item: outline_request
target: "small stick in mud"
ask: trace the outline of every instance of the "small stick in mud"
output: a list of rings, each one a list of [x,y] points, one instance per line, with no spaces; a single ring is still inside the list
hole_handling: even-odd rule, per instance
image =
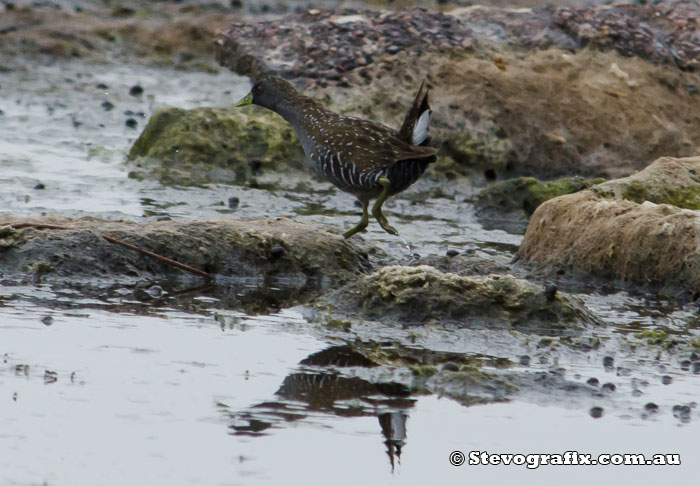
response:
[[[193,267],[161,255],[146,249],[128,243],[109,235],[96,233],[99,236],[110,242],[141,253],[156,259],[162,262],[181,269],[188,272],[202,277],[210,281],[214,280],[214,276],[208,273]],[[56,225],[36,223],[16,223],[8,225],[14,229],[32,228],[37,229],[72,230],[76,229],[74,228]]]
[[[139,252],[146,255],[168,264],[210,280],[215,279],[212,275],[196,268],[168,258],[143,248],[141,248],[105,234],[98,234],[104,239],[111,242]]]

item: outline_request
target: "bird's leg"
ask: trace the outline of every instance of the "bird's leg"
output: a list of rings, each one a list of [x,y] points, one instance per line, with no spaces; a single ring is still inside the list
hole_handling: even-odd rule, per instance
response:
[[[369,222],[368,208],[369,204],[369,200],[365,201],[362,201],[362,207],[363,211],[361,221],[354,227],[349,230],[343,234],[344,238],[349,238],[359,232],[363,230],[368,226]]]
[[[372,214],[386,232],[393,235],[398,236],[399,234],[397,230],[391,226],[389,224],[381,209],[384,202],[385,202],[389,195],[391,184],[389,179],[383,177],[378,179],[378,183],[382,185],[383,189],[372,208]]]

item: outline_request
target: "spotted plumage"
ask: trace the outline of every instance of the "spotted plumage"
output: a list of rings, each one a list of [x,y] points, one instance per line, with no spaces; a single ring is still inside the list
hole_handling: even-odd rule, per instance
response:
[[[386,198],[405,190],[421,176],[429,164],[435,161],[436,149],[424,145],[428,140],[428,128],[431,112],[428,102],[428,92],[421,86],[400,130],[395,131],[383,125],[354,117],[342,116],[327,109],[320,103],[296,91],[292,85],[283,79],[272,76],[262,76],[254,85],[250,94],[237,105],[256,104],[273,110],[286,119],[293,127],[300,141],[312,169],[342,190],[352,194],[363,204],[363,218],[359,225],[344,234],[348,238],[368,225],[368,205],[371,200],[378,199],[371,211],[382,227],[389,233],[398,234],[388,223],[381,211],[381,207]]]

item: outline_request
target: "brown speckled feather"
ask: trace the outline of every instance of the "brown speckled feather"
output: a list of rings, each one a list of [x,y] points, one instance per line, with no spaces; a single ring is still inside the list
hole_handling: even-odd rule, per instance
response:
[[[264,87],[261,94],[272,92],[273,97],[262,105],[276,111],[292,125],[299,138],[313,169],[342,190],[352,193],[362,200],[376,197],[382,188],[378,181],[382,177],[391,179],[391,194],[400,192],[418,179],[429,163],[434,162],[437,149],[430,147],[411,144],[413,132],[421,114],[429,109],[427,95],[422,84],[411,109],[407,115],[400,132],[374,122],[353,117],[343,116],[326,109],[322,104],[296,91],[288,82],[276,77],[266,77],[262,82]],[[424,125],[427,134],[429,115]]]

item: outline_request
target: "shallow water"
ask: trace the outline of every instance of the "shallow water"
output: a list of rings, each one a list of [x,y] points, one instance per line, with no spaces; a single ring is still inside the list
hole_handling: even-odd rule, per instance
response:
[[[584,383],[591,376],[616,385],[616,391],[593,401],[523,392],[514,402],[466,407],[446,398],[383,393],[364,379],[368,371],[358,366],[343,368],[308,365],[307,358],[338,343],[309,325],[295,308],[260,317],[231,310],[220,295],[205,290],[176,298],[165,282],[166,295],[161,299],[136,298],[133,288],[87,297],[77,288],[0,286],[0,483],[5,484],[311,484],[325,480],[336,484],[379,483],[419,484],[437,480],[447,484],[499,480],[525,485],[558,481],[581,484],[620,477],[641,484],[687,479],[700,472],[692,442],[698,433],[696,400],[700,393],[698,375],[678,363],[687,357],[643,346],[635,350],[623,346],[621,337],[648,329],[698,336],[696,310],[654,297],[592,291],[579,295],[610,327],[593,333],[602,340],[601,349],[587,353],[530,347],[531,365],[509,369],[527,374],[563,369],[571,383]],[[348,196],[326,187],[306,196],[221,185],[198,188],[164,187],[155,182],[130,180],[121,161],[152,112],[162,106],[192,107],[231,104],[246,92],[248,80],[223,72],[217,75],[132,66],[65,64],[0,73],[0,208],[14,215],[50,214],[125,219],[285,216],[341,227],[351,227],[359,217]],[[387,213],[406,241],[391,237],[372,225],[365,236],[395,256],[443,254],[447,248],[475,249],[484,255],[512,255],[522,236],[483,228],[463,196],[421,200],[420,181],[409,193],[387,205]],[[447,455],[454,449],[533,453],[604,452],[682,453],[682,467],[543,467],[532,472],[521,466],[450,466]],[[415,347],[517,359],[524,352],[508,334],[462,333],[436,330],[416,338]],[[390,341],[406,334],[402,329],[385,329],[383,337]],[[673,416],[674,405],[690,405],[688,417]],[[597,420],[588,415],[592,405],[603,406],[604,416]],[[240,207],[229,211],[226,202],[230,196],[240,197]],[[131,96],[128,89],[137,83],[145,89],[140,97]],[[377,330],[352,328],[362,339]],[[614,367],[603,367],[603,356],[615,356]],[[659,405],[659,413],[644,412],[649,401]],[[135,131],[124,124],[129,117],[139,124]],[[671,385],[662,384],[663,375],[672,377]],[[115,106],[108,112],[101,105],[108,101]]]

